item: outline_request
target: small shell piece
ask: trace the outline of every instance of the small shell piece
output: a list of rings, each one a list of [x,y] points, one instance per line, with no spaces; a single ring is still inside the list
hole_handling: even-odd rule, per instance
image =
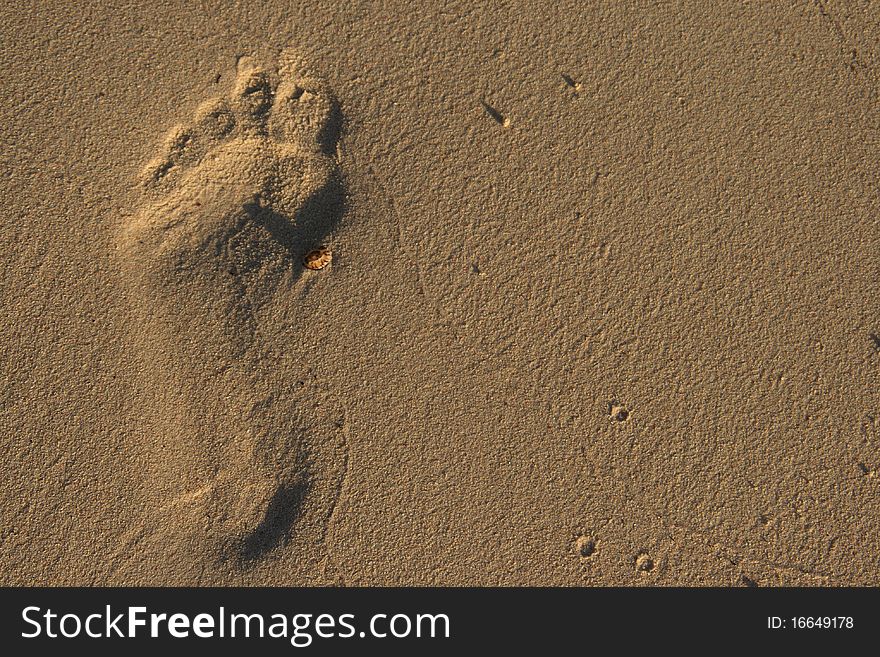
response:
[[[307,269],[314,270],[321,270],[330,264],[332,260],[332,253],[327,247],[321,247],[306,254],[303,258],[303,264]]]

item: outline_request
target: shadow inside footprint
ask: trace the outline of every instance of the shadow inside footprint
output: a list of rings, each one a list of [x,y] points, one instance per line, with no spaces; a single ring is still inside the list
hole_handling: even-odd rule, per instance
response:
[[[264,517],[256,528],[242,540],[238,552],[238,560],[240,564],[246,566],[260,559],[286,540],[292,527],[302,515],[305,501],[309,488],[308,479],[304,477],[295,484],[283,486],[274,494],[267,507]]]
[[[318,141],[322,152],[326,155],[333,156],[335,153],[336,146],[342,134],[344,122],[340,106],[337,102],[331,101],[329,112],[324,125],[318,136]]]
[[[302,274],[302,268],[298,266],[306,254],[323,245],[324,240],[330,235],[345,213],[346,207],[346,199],[342,182],[337,175],[333,175],[325,185],[306,200],[292,218],[276,211],[270,206],[264,207],[255,201],[244,206],[245,211],[254,223],[263,227],[286,252],[293,264],[292,268],[294,280]]]

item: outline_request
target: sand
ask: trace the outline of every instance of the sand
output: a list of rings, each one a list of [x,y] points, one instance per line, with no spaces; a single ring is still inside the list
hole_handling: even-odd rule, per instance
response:
[[[878,300],[880,4],[856,1],[627,3],[569,2],[324,3],[247,0],[239,3],[25,2],[2,9],[2,335],[0,434],[4,454],[0,562],[3,584],[566,585],[880,585],[880,306]]]

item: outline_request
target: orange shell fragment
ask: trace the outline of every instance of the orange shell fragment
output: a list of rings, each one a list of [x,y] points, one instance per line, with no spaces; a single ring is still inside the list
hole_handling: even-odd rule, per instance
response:
[[[303,263],[305,267],[311,270],[321,270],[331,263],[332,259],[332,252],[327,248],[322,247],[309,252],[303,258]]]

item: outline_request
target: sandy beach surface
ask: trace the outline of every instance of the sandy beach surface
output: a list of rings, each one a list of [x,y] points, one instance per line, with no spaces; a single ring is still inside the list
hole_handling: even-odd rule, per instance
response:
[[[0,570],[3,584],[370,585],[878,585],[880,547],[880,231],[880,2],[832,0],[777,2],[280,2],[31,2],[8,3],[0,10],[2,259]]]

